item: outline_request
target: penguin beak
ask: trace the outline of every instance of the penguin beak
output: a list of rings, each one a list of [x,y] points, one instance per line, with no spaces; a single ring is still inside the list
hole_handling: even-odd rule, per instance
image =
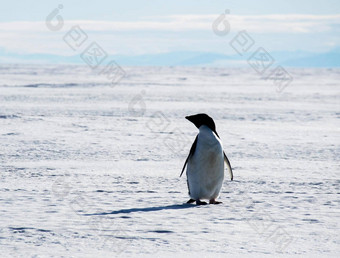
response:
[[[194,121],[193,117],[195,116],[186,116],[185,118],[191,122],[195,124]]]
[[[191,122],[198,128],[199,128],[201,124],[200,125],[198,119],[197,121],[197,117],[196,115],[193,115],[189,116],[184,117]]]

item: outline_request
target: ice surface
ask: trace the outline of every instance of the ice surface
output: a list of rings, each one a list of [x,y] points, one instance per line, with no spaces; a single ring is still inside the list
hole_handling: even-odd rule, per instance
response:
[[[113,256],[132,257],[141,255],[163,257],[213,257],[238,256],[255,257],[273,256],[338,257],[340,252],[340,172],[339,161],[340,69],[301,69],[289,70],[295,80],[280,94],[271,81],[263,79],[250,69],[195,68],[183,67],[126,67],[127,76],[115,87],[106,78],[81,66],[0,65],[0,249],[2,257],[104,257]],[[183,117],[204,111],[214,118],[226,152],[234,170],[234,181],[225,181],[219,200],[224,202],[220,205],[195,206],[182,204],[189,200],[185,177],[178,178],[185,159],[198,130]]]

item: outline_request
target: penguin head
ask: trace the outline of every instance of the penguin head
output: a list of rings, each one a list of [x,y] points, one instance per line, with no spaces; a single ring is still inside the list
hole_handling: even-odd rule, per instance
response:
[[[198,128],[200,128],[200,126],[204,125],[208,126],[211,130],[217,134],[216,131],[216,127],[214,122],[212,118],[206,114],[202,113],[200,114],[198,114],[184,117],[187,119],[191,122]]]

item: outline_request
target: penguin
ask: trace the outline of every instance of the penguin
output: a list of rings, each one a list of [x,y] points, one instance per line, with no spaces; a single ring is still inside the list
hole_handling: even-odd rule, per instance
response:
[[[197,205],[204,205],[208,203],[200,200],[209,200],[209,204],[218,204],[223,203],[215,200],[219,195],[224,179],[224,162],[226,163],[230,176],[231,180],[233,180],[233,172],[229,161],[223,149],[221,140],[216,130],[216,127],[213,119],[206,114],[202,113],[197,115],[186,116],[185,118],[194,124],[199,130],[199,131],[192,145],[188,156],[184,164],[180,177],[181,177],[186,166],[187,183],[189,192],[190,200],[186,203],[191,203],[196,202]]]

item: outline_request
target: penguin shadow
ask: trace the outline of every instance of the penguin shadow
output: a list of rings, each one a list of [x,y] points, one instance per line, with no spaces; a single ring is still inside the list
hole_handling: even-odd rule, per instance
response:
[[[90,214],[84,214],[85,216],[104,215],[126,214],[128,214],[138,212],[151,212],[165,210],[177,210],[193,208],[198,207],[197,205],[189,204],[185,203],[183,204],[179,204],[162,206],[150,207],[140,208],[136,208],[124,209],[107,212],[102,212]]]

